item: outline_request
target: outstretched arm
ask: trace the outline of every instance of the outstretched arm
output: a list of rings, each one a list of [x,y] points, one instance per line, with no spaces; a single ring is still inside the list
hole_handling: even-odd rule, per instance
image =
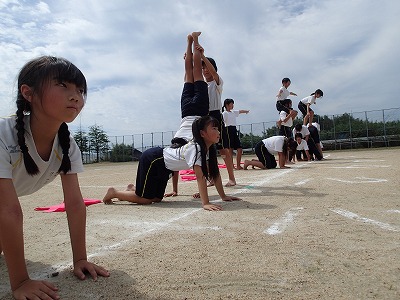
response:
[[[214,67],[204,54],[204,49],[201,53],[201,57],[205,64],[208,70],[212,76],[215,81],[216,81],[217,85],[220,85],[220,81],[219,76],[217,72]]]
[[[250,110],[239,110],[239,114],[244,114],[242,113],[248,114]]]

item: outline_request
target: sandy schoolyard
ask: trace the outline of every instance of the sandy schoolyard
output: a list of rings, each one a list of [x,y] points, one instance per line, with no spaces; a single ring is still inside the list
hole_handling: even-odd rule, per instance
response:
[[[326,160],[319,162],[298,162],[289,169],[235,171],[238,186],[225,189],[227,194],[241,197],[242,201],[221,203],[224,211],[212,212],[203,210],[199,201],[190,196],[197,191],[196,181],[180,181],[178,196],[153,205],[141,206],[122,202],[112,205],[97,204],[87,207],[87,247],[90,260],[104,266],[111,272],[111,276],[94,282],[90,279],[79,281],[71,272],[71,251],[65,213],[61,212],[48,213],[35,211],[34,207],[55,205],[63,201],[59,178],[32,196],[21,198],[24,215],[25,251],[29,272],[32,277],[49,280],[58,286],[61,299],[143,299],[147,300],[206,299],[400,299],[400,148],[390,149],[325,152]],[[85,170],[79,177],[84,197],[101,199],[110,185],[123,189],[129,182],[135,183],[137,162],[125,163],[105,163],[86,165]],[[12,299],[4,259],[0,255],[0,299]],[[213,199],[219,203],[215,187],[208,190]],[[227,170],[221,169],[223,180],[227,181]]]

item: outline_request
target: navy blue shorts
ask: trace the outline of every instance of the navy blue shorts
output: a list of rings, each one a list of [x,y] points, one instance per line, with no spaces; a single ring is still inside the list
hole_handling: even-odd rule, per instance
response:
[[[276,104],[276,108],[278,111],[279,112],[284,111],[288,114],[289,114],[291,109],[292,104],[291,106],[292,101],[289,99],[286,99],[282,100],[277,100]]]
[[[156,198],[161,199],[164,197],[165,192],[168,181],[172,176],[173,172],[165,167],[163,155],[163,149],[159,147],[154,147],[156,148],[151,148],[143,152],[140,158],[137,171],[136,184],[136,194],[140,197],[148,199],[152,199]]]
[[[181,117],[183,118],[189,116],[204,116],[208,115],[209,111],[209,107],[208,84],[204,81],[197,81],[193,83],[185,82],[182,93],[181,100]]]
[[[307,115],[307,105],[301,102],[299,102],[298,107],[301,112],[302,112],[303,116],[303,117]],[[310,106],[309,110],[310,112],[313,111]]]
[[[275,159],[275,156],[269,153],[262,140],[260,142],[256,144],[255,149],[255,153],[257,156],[259,161],[268,169],[276,168],[277,167],[277,163]]]
[[[223,128],[223,131],[221,135],[222,137],[222,147],[225,149],[237,149],[242,148],[241,142],[239,136],[236,126],[228,126]]]

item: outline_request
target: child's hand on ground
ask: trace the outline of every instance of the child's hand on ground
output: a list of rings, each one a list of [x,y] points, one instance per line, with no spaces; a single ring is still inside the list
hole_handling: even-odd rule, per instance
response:
[[[51,283],[46,281],[28,279],[21,284],[14,292],[13,290],[13,295],[15,299],[60,299],[60,298],[57,292],[58,288]]]
[[[204,205],[203,204],[203,209],[211,211],[218,211],[222,210],[222,206],[218,205],[208,204]]]
[[[85,273],[89,273],[95,281],[96,280],[97,280],[98,275],[105,277],[109,277],[109,275],[110,275],[108,271],[102,267],[95,264],[91,263],[86,260],[80,260],[75,263],[74,264],[74,270],[73,272],[75,276],[82,280],[86,279]]]

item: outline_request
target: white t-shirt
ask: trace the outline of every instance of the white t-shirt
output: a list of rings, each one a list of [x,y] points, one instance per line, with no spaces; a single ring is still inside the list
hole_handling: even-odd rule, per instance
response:
[[[292,127],[293,125],[293,119],[291,118],[288,119],[287,122],[283,122],[287,116],[288,115],[285,111],[281,111],[280,114],[280,120],[282,120],[281,126],[282,125],[288,127]]]
[[[284,100],[288,98],[290,94],[290,92],[283,86],[279,89],[278,93],[277,97],[276,95],[277,101],[282,100]]]
[[[274,155],[278,153],[279,152],[283,152],[283,146],[285,137],[283,136],[273,136],[263,140],[263,142],[266,148],[270,154]]]
[[[303,139],[302,139],[300,144],[298,144],[297,148],[295,149],[299,151],[306,150],[308,151],[309,149],[307,142]]]
[[[222,108],[221,97],[223,89],[223,81],[220,75],[219,78],[219,84],[218,86],[215,80],[208,82],[207,81],[208,86],[209,104],[209,111],[212,111],[217,110],[221,111]]]
[[[186,138],[184,139],[189,140],[193,139],[192,126],[193,122],[198,118],[200,118],[200,116],[188,116],[183,118],[182,117],[180,127],[173,137],[178,138]]]
[[[300,132],[302,135],[303,139],[308,135],[310,135],[310,133],[307,127],[308,126],[302,125],[302,130],[300,131],[296,131],[296,130],[294,127],[292,131],[293,137],[294,137],[297,132]]]
[[[236,119],[239,115],[239,110],[235,110],[227,111],[225,110],[222,114],[225,126],[236,126]]]
[[[57,134],[54,140],[51,154],[48,161],[44,161],[37,152],[30,128],[30,117],[26,115],[24,119],[25,127],[25,141],[31,156],[39,168],[39,174],[32,176],[27,173],[23,160],[23,157],[18,144],[17,135],[17,130],[15,129],[16,121],[16,116],[4,118],[0,118],[0,178],[7,178],[12,179],[16,192],[18,196],[28,195],[34,193],[45,185],[53,181],[58,174],[58,170],[61,164],[62,156],[62,149],[59,142]],[[74,139],[70,135],[70,144],[69,155],[71,162],[71,170],[68,174],[83,172],[83,166],[81,157],[81,153]]]
[[[310,104],[316,104],[316,97],[314,96],[310,96],[303,98],[301,101],[302,103],[306,105],[308,104],[312,105]]]
[[[201,166],[201,161],[200,146],[191,141],[181,147],[177,148],[173,148],[167,147],[163,149],[163,153],[164,161],[166,168],[173,171],[177,171],[191,169],[195,165]],[[197,151],[197,156],[195,155]]]

